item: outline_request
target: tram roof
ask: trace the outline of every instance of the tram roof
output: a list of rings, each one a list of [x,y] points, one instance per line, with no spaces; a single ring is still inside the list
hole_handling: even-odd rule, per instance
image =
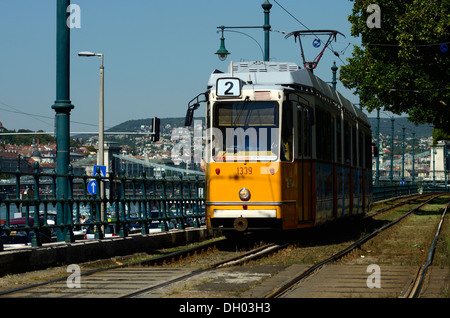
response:
[[[340,93],[310,71],[306,69],[301,69],[296,63],[286,62],[272,62],[256,61],[254,62],[248,62],[230,63],[229,71],[227,74],[216,69],[211,75],[208,84],[208,88],[215,89],[217,79],[224,77],[233,77],[240,78],[244,83],[243,89],[249,88],[270,89],[280,89],[280,86],[304,89],[308,93],[308,89],[312,89],[326,98],[330,99],[342,107],[350,114],[362,120],[370,126],[369,120],[363,112]],[[247,84],[250,79],[253,84]]]

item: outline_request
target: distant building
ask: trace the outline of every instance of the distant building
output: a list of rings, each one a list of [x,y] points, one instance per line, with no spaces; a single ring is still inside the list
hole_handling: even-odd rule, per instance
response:
[[[18,170],[18,169],[23,172],[32,172],[33,168],[32,167],[29,163],[29,157],[19,155],[17,152],[0,152],[0,170],[3,172],[13,172]]]
[[[450,141],[440,140],[442,141],[438,141],[435,147],[431,147],[431,151],[430,174],[430,178],[432,178],[437,182],[441,182],[445,181],[445,173],[449,168],[450,161],[449,152]]]

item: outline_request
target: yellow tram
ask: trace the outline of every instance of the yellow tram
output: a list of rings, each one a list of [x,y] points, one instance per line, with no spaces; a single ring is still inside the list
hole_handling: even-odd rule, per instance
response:
[[[231,64],[228,74],[216,71],[211,74],[206,94],[206,115],[207,137],[205,154],[206,166],[206,211],[208,228],[219,229],[227,233],[263,230],[285,230],[312,227],[349,216],[364,214],[369,208],[372,201],[372,149],[370,125],[366,115],[334,89],[307,69],[300,69],[297,64],[277,62],[243,62]]]

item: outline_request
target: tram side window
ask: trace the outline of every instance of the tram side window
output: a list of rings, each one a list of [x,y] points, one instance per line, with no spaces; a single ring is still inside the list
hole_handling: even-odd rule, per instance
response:
[[[358,137],[359,137],[358,142],[359,147],[358,149],[359,165],[360,167],[364,167],[364,163],[363,159],[364,157],[363,142],[364,144],[363,134],[361,130],[359,130]]]
[[[320,108],[316,108],[316,115],[317,119],[316,130],[316,146],[317,158],[328,161],[334,161],[334,124],[330,113]]]
[[[324,159],[325,145],[326,141],[324,125],[324,113],[322,109],[318,107],[316,107],[316,155],[317,159]]]
[[[372,149],[371,136],[370,134],[366,134],[364,135],[365,139],[365,168],[370,169],[371,169],[372,165]]]
[[[329,150],[328,153],[328,161],[330,161],[334,162],[334,154],[336,150],[334,135],[335,131],[334,130],[334,117],[329,114],[329,121],[330,125],[328,125],[328,130],[329,138],[327,143],[328,145]]]
[[[301,159],[302,155],[302,133],[304,124],[303,123],[303,118],[302,116],[303,112],[301,109],[297,109],[297,127],[296,142],[298,155]]]
[[[342,163],[342,121],[340,117],[336,118],[336,143],[337,161],[338,163]]]
[[[351,155],[350,151],[351,147],[351,132],[349,123],[345,120],[344,121],[344,163],[346,164],[350,164]]]
[[[303,109],[302,113],[303,123],[304,123],[303,128],[303,153],[304,157],[311,157],[312,149],[312,132],[313,126],[311,126],[308,122],[307,116],[307,111]],[[315,111],[311,107],[311,112]],[[317,124],[316,122],[315,125]]]
[[[311,150],[312,136],[311,132],[316,123],[311,124],[311,123],[308,119],[308,112],[314,112],[314,110],[310,107],[308,111],[307,106],[301,105],[303,106],[297,107],[297,126],[296,143],[298,150],[298,154],[299,158],[310,157],[311,155]]]
[[[356,128],[354,125],[352,128],[352,150],[351,148],[352,154],[352,165],[355,166],[357,165],[357,151]]]
[[[316,107],[316,154],[316,158],[318,159],[322,159],[322,155],[323,151],[322,148],[324,140],[323,139],[323,135],[322,131],[323,127],[322,118],[322,111],[323,110],[318,107]]]
[[[281,155],[280,159],[283,161],[292,161],[293,157],[293,110],[292,106],[290,102],[284,102],[283,105],[282,125],[281,138],[282,145],[281,150]]]

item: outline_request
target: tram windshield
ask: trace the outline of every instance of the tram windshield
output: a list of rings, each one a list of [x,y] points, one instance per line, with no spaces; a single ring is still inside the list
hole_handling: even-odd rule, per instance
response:
[[[269,101],[240,101],[238,102],[219,102],[214,105],[213,114],[214,139],[212,143],[212,156],[215,161],[227,161],[231,160],[244,161],[272,161],[278,159],[278,150],[279,106],[277,102]]]

